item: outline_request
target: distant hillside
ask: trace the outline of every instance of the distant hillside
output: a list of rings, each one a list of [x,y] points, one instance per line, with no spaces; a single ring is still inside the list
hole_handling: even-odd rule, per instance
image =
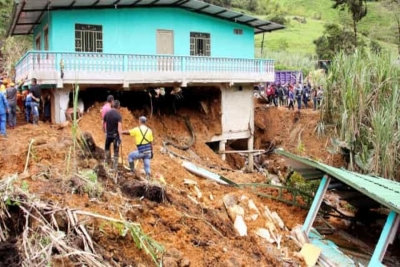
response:
[[[312,41],[323,34],[325,23],[335,23],[343,25],[350,25],[351,21],[350,15],[346,12],[341,12],[332,8],[332,0],[259,0],[259,9],[263,4],[271,8],[266,12],[270,15],[263,16],[257,11],[252,14],[265,19],[270,19],[280,14],[288,20],[287,29],[265,34],[264,51],[282,51],[292,53],[297,53],[311,55],[315,54],[315,46]],[[396,52],[396,36],[393,29],[393,20],[381,2],[368,2],[368,14],[359,24],[358,30],[368,44],[370,40],[378,41],[385,49]],[[255,38],[257,48],[261,48],[262,34],[258,34]],[[265,12],[265,6],[260,10]],[[242,10],[248,14],[249,10]]]

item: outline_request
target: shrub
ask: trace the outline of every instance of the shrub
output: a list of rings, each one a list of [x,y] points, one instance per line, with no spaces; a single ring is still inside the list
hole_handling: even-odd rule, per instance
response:
[[[282,15],[275,15],[269,19],[272,22],[279,23],[277,24],[287,25],[289,24],[289,20],[287,19]]]

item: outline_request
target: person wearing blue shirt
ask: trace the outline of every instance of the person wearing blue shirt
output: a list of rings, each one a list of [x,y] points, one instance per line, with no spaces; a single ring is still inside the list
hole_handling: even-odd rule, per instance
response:
[[[40,85],[37,84],[37,79],[32,77],[30,90],[32,99],[31,105],[32,117],[32,122],[33,124],[38,125],[39,117],[39,108],[41,97],[41,90]]]
[[[294,110],[294,94],[292,90],[289,90],[288,97],[289,105],[288,103],[288,108],[289,110],[292,109]]]
[[[7,116],[6,116],[9,111],[9,106],[6,98],[4,94],[2,93],[0,93],[0,135],[6,137],[6,124]]]
[[[26,122],[28,122],[28,124],[31,120],[32,106],[31,108],[32,99],[32,95],[28,88],[27,91],[27,93],[25,99],[25,114]]]

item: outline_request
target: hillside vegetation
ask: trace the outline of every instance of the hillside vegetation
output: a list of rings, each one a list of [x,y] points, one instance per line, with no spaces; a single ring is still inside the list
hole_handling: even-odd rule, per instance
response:
[[[252,14],[264,19],[275,20],[282,17],[286,19],[286,29],[270,33],[265,33],[264,51],[274,52],[281,51],[292,53],[299,53],[305,55],[315,55],[315,46],[312,42],[324,33],[324,24],[331,23],[341,24],[344,27],[351,27],[351,16],[348,12],[332,9],[333,1],[329,0],[320,0],[316,1],[304,0],[259,0],[256,9],[251,10],[246,4],[237,5],[235,1],[231,1],[231,6],[245,12],[251,12]],[[359,22],[358,29],[360,35],[367,44],[372,40],[376,41],[385,49],[394,53],[397,51],[397,43],[399,42],[396,35],[396,25],[394,17],[390,10],[385,6],[383,1],[370,1],[366,3],[368,11],[366,16]],[[256,48],[260,51],[262,40],[262,33],[255,37]],[[249,3],[253,1],[242,1],[242,3]]]

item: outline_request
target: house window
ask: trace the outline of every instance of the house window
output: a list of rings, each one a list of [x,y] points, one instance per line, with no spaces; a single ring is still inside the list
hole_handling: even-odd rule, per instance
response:
[[[103,52],[103,39],[102,26],[98,25],[75,24],[75,52]]]
[[[234,29],[234,34],[237,35],[242,35],[243,34],[243,30],[241,29]]]
[[[49,33],[48,28],[47,26],[44,30],[44,50],[47,50],[45,51],[49,50]]]
[[[190,35],[190,55],[193,56],[211,56],[211,50],[210,35],[209,33],[205,33],[191,32]]]
[[[36,37],[35,42],[35,44],[36,50],[40,51],[41,49],[41,38],[40,34]]]

